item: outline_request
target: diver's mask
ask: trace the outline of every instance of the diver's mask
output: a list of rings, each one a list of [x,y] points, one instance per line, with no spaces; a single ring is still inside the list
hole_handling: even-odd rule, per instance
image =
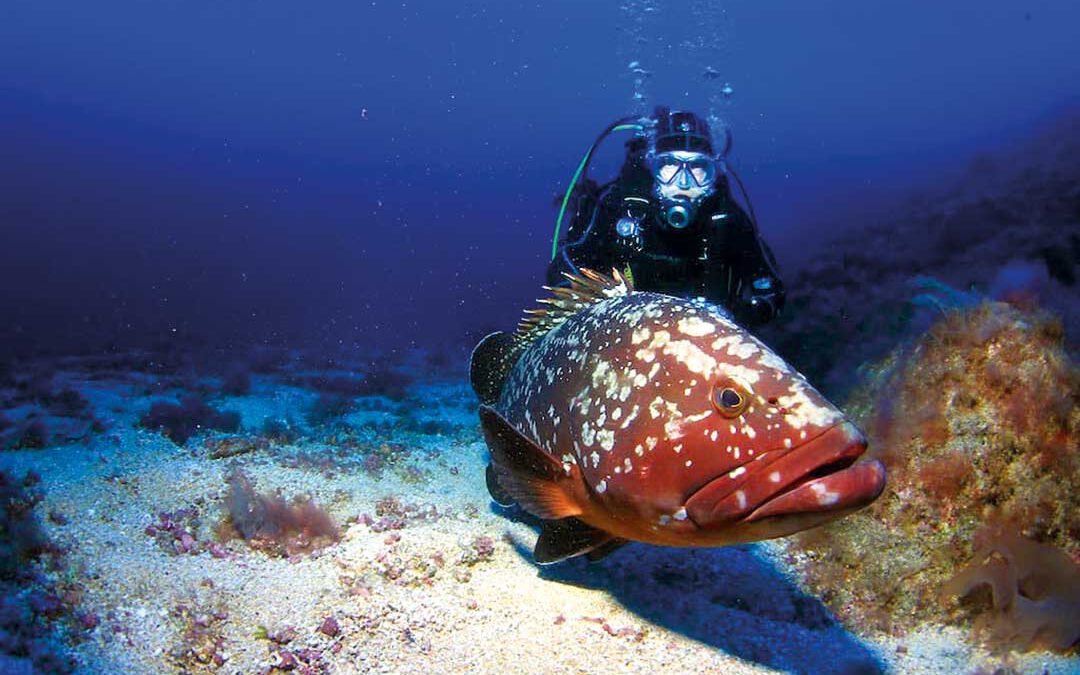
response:
[[[705,197],[712,193],[715,187],[717,164],[716,160],[708,154],[691,151],[673,151],[656,154],[650,158],[649,163],[654,180],[656,193],[661,202],[661,209],[664,221],[673,229],[683,229],[690,225],[694,218],[696,208]]]

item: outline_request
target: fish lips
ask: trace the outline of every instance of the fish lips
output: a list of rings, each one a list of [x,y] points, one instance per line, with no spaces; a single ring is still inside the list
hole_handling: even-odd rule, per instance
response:
[[[855,462],[866,452],[866,437],[850,422],[844,421],[772,461],[751,461],[744,465],[750,475],[734,489],[730,476],[726,475],[714,479],[693,494],[686,502],[686,510],[690,519],[701,528],[729,525],[737,521],[748,523],[777,516],[857,510],[873,502],[883,491],[885,484],[885,467],[880,461]]]

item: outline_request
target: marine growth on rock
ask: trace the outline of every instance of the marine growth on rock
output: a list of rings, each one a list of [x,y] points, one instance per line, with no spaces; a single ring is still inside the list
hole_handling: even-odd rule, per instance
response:
[[[847,408],[869,433],[871,453],[886,464],[890,479],[884,495],[868,509],[845,520],[800,535],[790,550],[808,582],[847,623],[901,634],[925,621],[992,627],[991,631],[973,631],[1003,647],[1069,649],[1065,635],[1080,635],[1076,611],[1080,550],[1080,378],[1064,347],[1060,323],[1047,314],[988,301],[978,306],[949,312],[923,336],[867,370],[867,380],[854,394]],[[1049,601],[1074,610],[1047,613],[1041,625],[1008,628],[1009,621],[1031,621],[1031,614],[1011,609]],[[1042,568],[1054,562],[1055,575],[1041,574],[1035,584],[1028,568]],[[975,536],[984,527],[995,536]],[[987,571],[1004,566],[1005,576]],[[986,588],[993,588],[999,598],[990,598]]]

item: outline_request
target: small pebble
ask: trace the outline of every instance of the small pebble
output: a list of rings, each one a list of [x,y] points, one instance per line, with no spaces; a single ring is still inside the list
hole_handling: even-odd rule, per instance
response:
[[[318,630],[329,637],[336,637],[340,631],[340,627],[336,619],[332,616],[327,616],[323,621]]]

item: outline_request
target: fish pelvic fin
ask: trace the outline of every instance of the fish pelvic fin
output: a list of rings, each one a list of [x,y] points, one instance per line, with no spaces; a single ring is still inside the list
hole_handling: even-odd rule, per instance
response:
[[[590,561],[596,561],[626,542],[617,538],[574,517],[563,518],[563,519],[545,522],[534,549],[534,558],[537,563],[543,565],[551,564],[582,555],[587,555]]]
[[[491,456],[496,486],[532,514],[547,520],[556,520],[582,514],[585,495],[580,469],[576,466],[558,461],[521,433],[492,407],[482,404],[480,414],[483,431]]]

